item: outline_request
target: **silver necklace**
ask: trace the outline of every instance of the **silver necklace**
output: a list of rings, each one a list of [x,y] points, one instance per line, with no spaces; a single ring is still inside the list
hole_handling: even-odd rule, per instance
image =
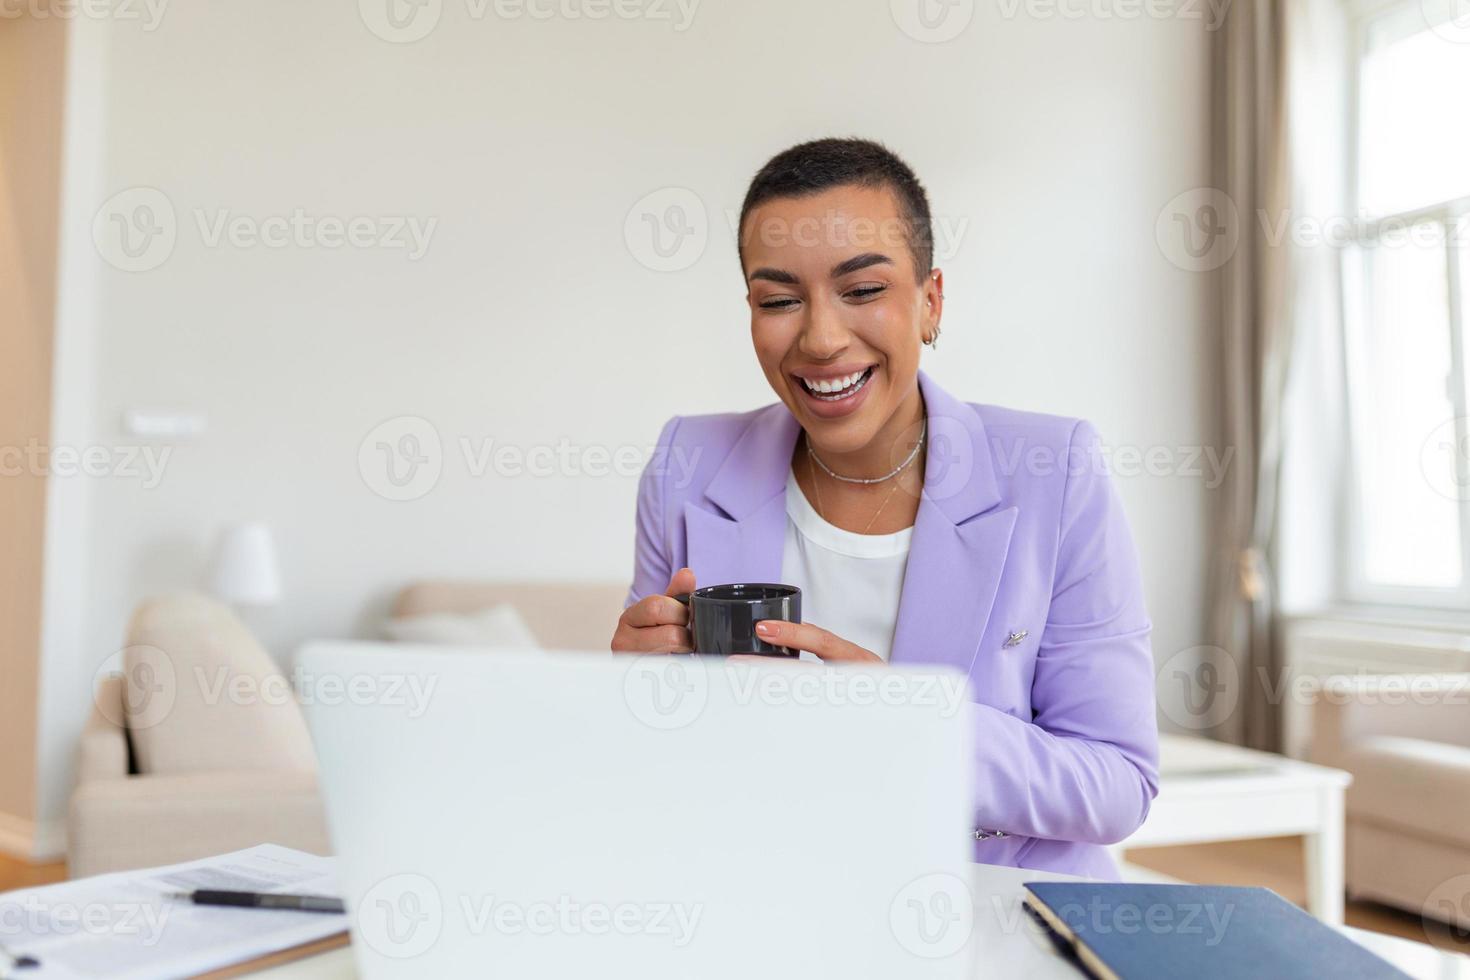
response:
[[[812,460],[828,475],[834,479],[843,482],[853,484],[870,485],[885,482],[898,475],[915,461],[925,440],[927,425],[927,418],[921,425],[920,436],[907,458],[895,468],[884,476],[869,479],[844,476],[835,472],[824,463],[811,447],[810,440],[806,441],[806,449]]]

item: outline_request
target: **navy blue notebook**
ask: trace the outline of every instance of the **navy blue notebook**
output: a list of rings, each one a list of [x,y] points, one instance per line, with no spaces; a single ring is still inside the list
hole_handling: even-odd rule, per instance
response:
[[[1035,882],[1026,884],[1028,909],[1046,924],[1058,944],[1086,972],[1102,980],[1148,980],[1185,977],[1195,980],[1260,980],[1264,978],[1326,977],[1334,980],[1407,979],[1407,975],[1266,888],[1077,882]]]

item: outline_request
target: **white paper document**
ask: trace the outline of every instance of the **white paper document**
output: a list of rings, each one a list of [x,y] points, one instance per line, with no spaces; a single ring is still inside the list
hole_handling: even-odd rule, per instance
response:
[[[32,956],[40,965],[12,971],[17,980],[81,980],[87,978],[158,980],[188,977],[341,933],[349,927],[344,914],[197,905],[172,897],[174,893],[208,889],[338,895],[332,860],[268,843],[225,855],[163,867],[122,872],[0,894],[0,945],[13,956]],[[0,956],[0,976],[6,961]]]

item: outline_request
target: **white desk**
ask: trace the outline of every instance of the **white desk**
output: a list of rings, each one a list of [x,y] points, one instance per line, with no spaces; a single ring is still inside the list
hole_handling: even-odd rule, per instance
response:
[[[968,950],[972,963],[971,975],[978,978],[1021,977],[1037,980],[1080,980],[1082,974],[1055,951],[1048,936],[1022,909],[1023,882],[1041,880],[1070,880],[1070,876],[988,865],[973,865],[972,891],[974,896],[975,924]],[[1443,952],[1427,945],[1346,928],[1343,932],[1414,977],[1424,980],[1470,980],[1470,957]],[[349,948],[342,948],[312,958],[254,974],[260,980],[357,980]]]
[[[1196,737],[1161,735],[1160,788],[1144,826],[1113,849],[1196,843],[1294,835],[1303,835],[1306,861],[1308,910],[1327,924],[1341,925],[1344,911],[1344,792],[1351,780],[1350,773]]]

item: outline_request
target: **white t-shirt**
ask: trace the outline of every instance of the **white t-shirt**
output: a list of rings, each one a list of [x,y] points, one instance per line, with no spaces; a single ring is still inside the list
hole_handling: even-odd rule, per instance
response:
[[[802,619],[869,650],[887,662],[890,656],[913,528],[882,535],[860,534],[839,528],[820,517],[789,472],[786,490],[787,525],[783,551],[781,582],[802,588]],[[801,659],[818,659],[804,652]]]

